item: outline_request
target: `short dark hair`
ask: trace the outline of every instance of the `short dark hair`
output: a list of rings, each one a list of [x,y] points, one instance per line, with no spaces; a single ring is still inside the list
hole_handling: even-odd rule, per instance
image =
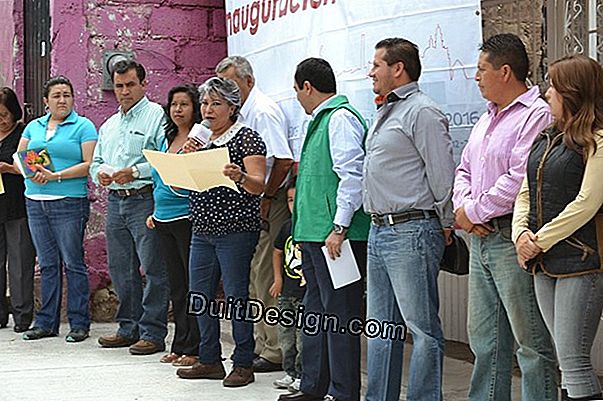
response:
[[[171,88],[168,93],[168,101],[164,108],[166,113],[166,121],[164,131],[169,144],[171,144],[175,138],[178,132],[178,128],[170,116],[170,108],[175,94],[180,93],[184,93],[188,95],[191,100],[193,108],[193,123],[198,123],[201,121],[199,93],[196,87],[192,85],[187,84],[185,85],[181,85]]]
[[[497,69],[501,68],[505,64],[510,66],[513,73],[516,79],[521,82],[525,81],[529,72],[529,60],[525,46],[519,37],[510,33],[503,33],[492,36],[488,39],[478,49],[487,54],[487,60]]]
[[[388,65],[391,65],[400,62],[404,63],[404,67],[412,81],[418,81],[421,74],[421,66],[418,49],[417,45],[406,39],[400,38],[387,38],[380,41],[376,44],[375,49],[385,49],[384,59]]]
[[[124,74],[131,69],[135,69],[138,78],[140,83],[144,81],[146,77],[146,72],[144,66],[134,60],[122,60],[117,62],[114,66],[112,71],[111,76],[113,82],[115,74]]]
[[[334,73],[330,65],[326,60],[319,58],[308,58],[299,63],[296,69],[294,78],[297,86],[301,89],[305,81],[309,82],[314,88],[323,93],[336,93],[336,81]]]
[[[23,111],[21,106],[15,93],[11,88],[7,87],[2,87],[0,90],[0,104],[4,105],[8,110],[11,114],[13,118],[13,122],[19,121],[23,116]]]
[[[52,77],[48,80],[45,83],[43,87],[43,96],[44,98],[48,98],[50,90],[53,86],[59,85],[62,84],[67,85],[70,89],[72,96],[74,93],[72,84],[68,78],[62,75],[57,75],[59,76]]]

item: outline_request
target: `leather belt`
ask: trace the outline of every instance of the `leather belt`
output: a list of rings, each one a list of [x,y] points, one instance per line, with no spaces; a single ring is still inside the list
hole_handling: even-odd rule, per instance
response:
[[[429,210],[413,210],[399,213],[391,214],[380,215],[376,214],[371,214],[371,220],[374,225],[379,226],[389,225],[389,226],[403,223],[408,221],[434,218],[438,217],[435,211]]]
[[[493,227],[498,231],[499,231],[504,228],[507,228],[512,226],[512,214],[509,214],[497,217],[496,217],[485,223]]]
[[[137,189],[131,188],[133,189],[117,189],[115,190],[113,189],[109,191],[110,193],[118,196],[124,198],[140,194],[148,193],[153,191],[153,186],[149,184]]]

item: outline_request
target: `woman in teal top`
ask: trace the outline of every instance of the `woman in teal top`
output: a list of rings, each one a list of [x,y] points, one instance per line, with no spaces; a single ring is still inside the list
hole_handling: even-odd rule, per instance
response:
[[[62,261],[65,268],[68,288],[67,313],[70,329],[65,341],[80,342],[88,337],[90,323],[89,308],[89,288],[87,267],[84,260],[83,237],[89,214],[89,202],[87,198],[87,174],[98,136],[93,123],[73,110],[74,101],[72,84],[65,76],[58,76],[46,81],[43,98],[49,113],[32,121],[26,126],[17,151],[43,148],[47,150],[54,167],[50,170],[36,164],[37,171],[34,176],[25,180],[25,193],[29,227],[40,265],[42,305],[36,316],[34,327],[24,333],[23,338],[28,341],[58,335],[59,330],[62,287]]]
[[[187,314],[187,297],[189,285],[188,270],[189,251],[191,238],[191,224],[189,220],[189,206],[188,191],[178,190],[164,184],[154,168],[152,174],[154,185],[154,214],[147,219],[147,228],[157,230],[161,244],[162,252],[165,256],[175,323],[175,332],[170,353],[163,356],[160,361],[164,363],[171,363],[176,366],[190,366],[197,362],[199,342],[199,332],[195,317]],[[165,139],[162,144],[161,152],[179,153],[193,125],[200,120],[200,109],[199,94],[195,86],[185,85],[172,88],[168,94],[168,103],[166,107],[166,116]]]

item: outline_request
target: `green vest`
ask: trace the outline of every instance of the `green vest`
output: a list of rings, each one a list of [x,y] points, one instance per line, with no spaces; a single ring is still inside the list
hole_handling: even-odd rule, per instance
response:
[[[354,114],[362,124],[366,133],[367,129],[365,121],[358,111],[351,106],[345,96],[334,96],[310,123],[303,145],[296,184],[296,192],[292,218],[293,224],[293,239],[298,242],[324,242],[333,228],[333,222],[337,208],[336,201],[338,184],[340,180],[333,170],[333,164],[330,153],[329,133],[328,128],[331,117],[337,110],[344,108]],[[354,215],[346,235],[346,239],[367,241],[370,217],[364,213],[361,207]]]

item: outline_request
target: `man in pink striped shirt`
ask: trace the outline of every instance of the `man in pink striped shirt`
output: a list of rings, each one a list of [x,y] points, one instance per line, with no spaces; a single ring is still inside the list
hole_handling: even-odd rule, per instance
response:
[[[541,97],[538,87],[527,88],[525,81],[528,73],[529,63],[525,47],[517,35],[501,34],[490,38],[482,45],[475,79],[484,98],[488,100],[487,109],[474,127],[455,174],[453,201],[457,225],[471,234],[468,334],[475,361],[469,394],[469,401],[511,401],[511,376],[514,339],[518,344],[517,357],[522,373],[522,401],[557,401],[557,374],[552,342],[537,305],[534,292],[532,276],[519,267],[514,246],[511,240],[511,218],[514,202],[525,174],[527,159],[532,143],[541,130],[552,122],[549,107]]]

